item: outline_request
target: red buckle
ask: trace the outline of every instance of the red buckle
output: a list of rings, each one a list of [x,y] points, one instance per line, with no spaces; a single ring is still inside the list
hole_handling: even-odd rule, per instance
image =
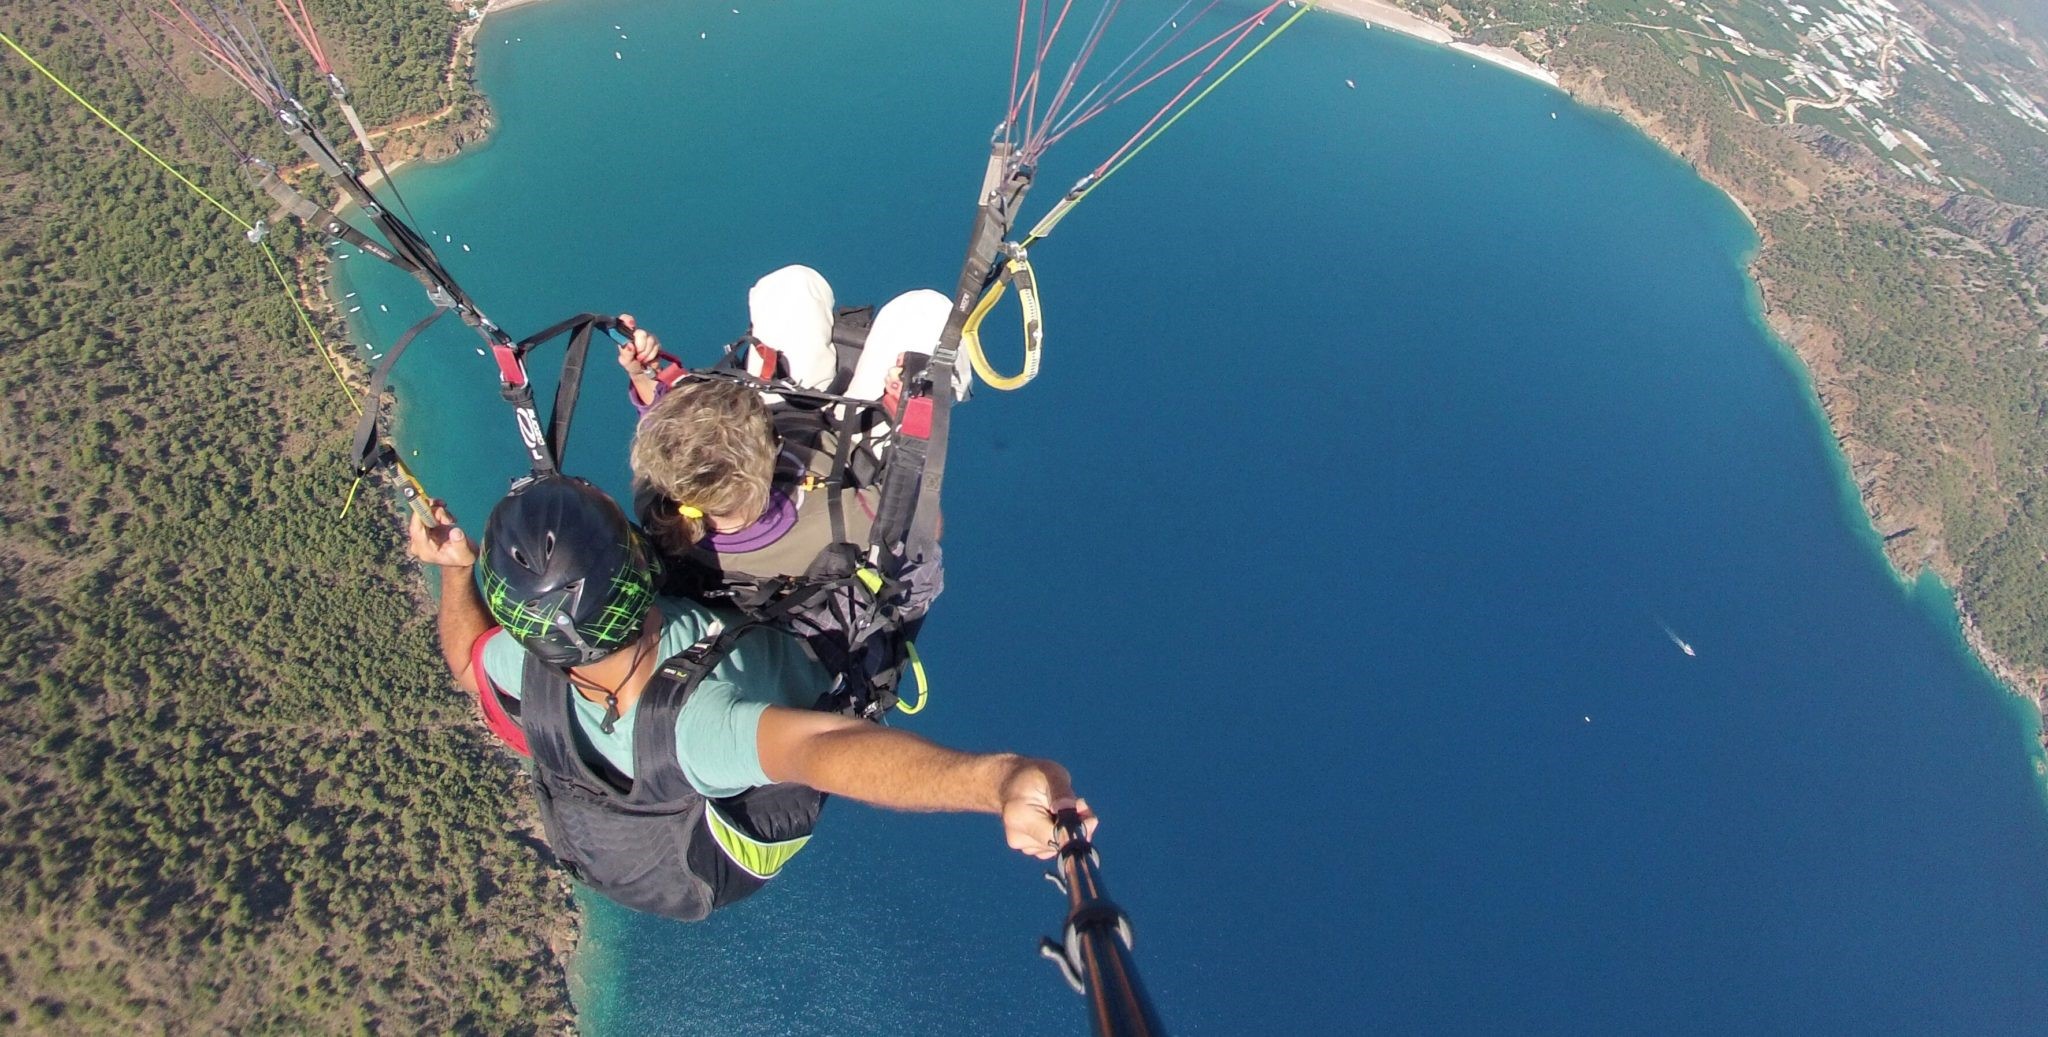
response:
[[[670,388],[690,372],[676,356],[663,352],[658,355],[657,364],[661,361],[668,361],[667,366],[662,367],[655,375],[657,383],[666,388]]]
[[[527,377],[519,360],[511,348],[493,343],[490,350],[500,370],[501,378],[504,384],[515,387],[525,385],[527,381]]]

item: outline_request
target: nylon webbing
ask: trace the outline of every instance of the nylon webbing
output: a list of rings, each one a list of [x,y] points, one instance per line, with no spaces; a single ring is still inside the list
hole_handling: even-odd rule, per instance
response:
[[[437,307],[405,332],[394,344],[374,370],[360,410],[361,414],[353,441],[354,466],[358,477],[365,475],[374,468],[380,440],[382,401],[390,373],[399,359],[419,335],[449,311],[445,308]]]

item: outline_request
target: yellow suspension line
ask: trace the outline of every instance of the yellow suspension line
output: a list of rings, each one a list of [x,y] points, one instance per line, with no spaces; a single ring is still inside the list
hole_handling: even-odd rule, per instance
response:
[[[151,160],[241,227],[246,232],[255,233],[256,226],[226,206],[114,121],[3,32],[0,32],[0,41],[19,55],[34,69]],[[297,286],[284,272],[274,252],[264,240],[256,239],[277,279],[323,361],[334,377],[344,399],[355,412],[361,414],[361,407],[334,358],[298,297]],[[340,514],[345,517],[361,483],[360,476],[352,486]]]
[[[196,193],[233,220],[246,231],[254,231],[253,225],[228,208],[142,143],[38,61],[4,32],[0,32],[0,40],[22,57],[36,70],[123,138]]]
[[[22,57],[30,66],[151,160],[241,227],[246,232],[255,232],[256,226],[229,208],[140,141],[75,90],[2,31],[0,41]],[[273,271],[326,365],[334,375],[346,401],[360,414],[360,407],[346,381],[298,298],[296,286],[285,274],[268,244],[258,240]]]
[[[302,326],[311,337],[319,354],[334,377],[348,405],[360,416],[361,406],[339,367],[304,307],[299,301],[296,284],[288,278],[267,242],[259,242],[273,272],[284,287]]]

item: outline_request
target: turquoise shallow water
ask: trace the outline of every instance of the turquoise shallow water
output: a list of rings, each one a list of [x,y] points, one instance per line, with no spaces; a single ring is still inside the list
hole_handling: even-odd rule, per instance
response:
[[[1632,130],[1525,79],[1398,37],[1315,14],[1083,207],[1036,254],[1049,306],[1047,372],[1022,394],[981,394],[959,412],[947,504],[949,589],[922,642],[938,680],[933,708],[905,726],[952,744],[1057,755],[1101,810],[1108,881],[1137,920],[1141,965],[1169,1023],[1179,1032],[2025,1032],[2048,1012],[2048,838],[2032,716],[1968,660],[1939,585],[1901,586],[1887,571],[1800,371],[1761,329],[1743,263],[1755,239],[1729,203]],[[629,0],[537,6],[490,19],[480,73],[504,124],[491,143],[453,163],[404,173],[406,195],[470,292],[516,333],[579,310],[634,311],[698,361],[743,328],[745,286],[775,265],[811,262],[852,302],[953,280],[986,138],[1004,100],[1009,26],[999,8],[794,0],[718,6]],[[1082,1027],[1081,1007],[1031,951],[1062,905],[985,818],[887,815],[843,803],[777,888],[699,927],[643,919],[591,899],[576,989],[586,1033],[1065,1033]],[[444,329],[401,368],[401,438],[473,531],[521,463],[487,363],[460,329]],[[616,369],[599,365],[570,451],[572,466],[621,491],[629,422]],[[408,280],[349,261],[369,335],[385,343],[423,306]],[[1077,135],[1047,164],[1041,206],[1114,141]],[[1698,647],[1682,656],[1660,623]]]

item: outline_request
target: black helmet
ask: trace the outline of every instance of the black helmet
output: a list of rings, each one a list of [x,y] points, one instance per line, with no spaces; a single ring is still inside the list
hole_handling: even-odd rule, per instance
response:
[[[557,475],[520,480],[490,513],[482,546],[482,590],[490,614],[514,638],[545,662],[563,667],[591,664],[633,643],[641,632],[653,596],[654,566],[641,537],[615,502],[584,479]]]

